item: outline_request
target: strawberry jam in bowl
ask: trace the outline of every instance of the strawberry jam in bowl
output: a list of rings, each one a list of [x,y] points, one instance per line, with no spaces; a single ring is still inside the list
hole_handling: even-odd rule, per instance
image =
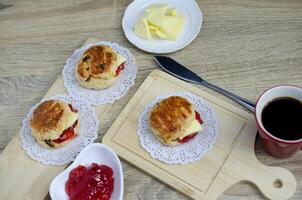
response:
[[[83,149],[79,155],[73,163],[56,177],[53,180],[50,186],[50,195],[52,199],[73,200],[84,200],[88,199],[93,200],[122,200],[123,194],[123,174],[121,164],[119,159],[115,153],[110,148],[102,144],[96,143],[90,145]]]
[[[106,165],[101,165],[94,163],[86,167],[81,165],[71,170],[68,180],[65,186],[65,190],[68,195],[70,200],[110,200],[111,196],[114,189],[114,181],[113,172],[112,168]]]

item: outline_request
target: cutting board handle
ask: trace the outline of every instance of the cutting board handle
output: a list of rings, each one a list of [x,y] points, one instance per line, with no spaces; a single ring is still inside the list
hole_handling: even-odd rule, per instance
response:
[[[289,171],[283,168],[277,167],[271,167],[261,164],[258,160],[256,161],[260,164],[254,169],[258,171],[252,175],[248,176],[247,179],[257,186],[264,196],[265,195],[267,198],[272,199],[289,199],[295,193],[296,187],[296,180],[292,173]],[[257,174],[256,176],[254,175]]]
[[[255,185],[261,191],[263,195],[270,199],[276,199],[281,200],[288,199],[294,195],[297,185],[296,180],[292,173],[286,169],[278,167],[268,166],[264,165],[258,161],[255,154],[254,149],[255,140],[257,131],[252,132],[253,128],[250,126],[245,126],[245,129],[249,129],[252,131],[244,131],[238,138],[237,143],[234,148],[234,149],[225,165],[224,172],[228,172],[232,175],[237,175],[234,179],[232,184],[235,184],[241,181],[245,181],[250,182]],[[223,177],[224,180],[227,177]]]

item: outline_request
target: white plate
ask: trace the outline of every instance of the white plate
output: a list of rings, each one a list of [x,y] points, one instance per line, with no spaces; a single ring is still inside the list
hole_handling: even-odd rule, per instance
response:
[[[122,27],[126,37],[131,43],[140,49],[148,52],[155,53],[169,53],[174,52],[181,49],[185,47],[193,41],[197,36],[200,31],[202,23],[202,13],[198,5],[195,0],[135,0],[129,4],[125,11],[124,16],[122,22]],[[145,9],[151,4],[164,4],[166,3],[174,7],[184,15],[186,19],[183,32],[181,36],[175,41],[166,40],[162,39],[157,39],[145,40],[138,37],[134,32],[134,25],[143,14]]]
[[[114,189],[111,198],[113,200],[122,200],[123,194],[123,173],[120,161],[116,154],[107,146],[99,143],[95,143],[88,146],[82,150],[74,162],[67,168],[53,179],[50,186],[50,195],[53,200],[58,200],[56,199],[64,200],[68,200],[68,196],[65,190],[65,185],[68,179],[70,171],[80,165],[86,166],[92,164],[90,163],[104,164],[112,168],[114,177]]]

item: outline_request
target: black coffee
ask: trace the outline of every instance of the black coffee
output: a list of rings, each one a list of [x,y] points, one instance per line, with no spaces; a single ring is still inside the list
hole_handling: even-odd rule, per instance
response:
[[[297,140],[302,138],[302,102],[292,98],[288,97],[283,97],[274,100],[268,103],[264,108],[262,114],[262,121],[263,125],[267,131],[276,137],[281,139],[288,140]]]

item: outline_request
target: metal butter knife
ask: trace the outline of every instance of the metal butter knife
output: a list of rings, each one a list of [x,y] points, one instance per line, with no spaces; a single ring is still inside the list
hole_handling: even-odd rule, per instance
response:
[[[250,111],[253,112],[255,108],[255,104],[251,101],[250,101],[232,93],[212,84],[208,82],[190,70],[169,57],[163,56],[155,56],[155,60],[159,65],[159,66],[167,72],[183,80],[193,83],[202,85],[218,92],[230,98],[238,103]]]

